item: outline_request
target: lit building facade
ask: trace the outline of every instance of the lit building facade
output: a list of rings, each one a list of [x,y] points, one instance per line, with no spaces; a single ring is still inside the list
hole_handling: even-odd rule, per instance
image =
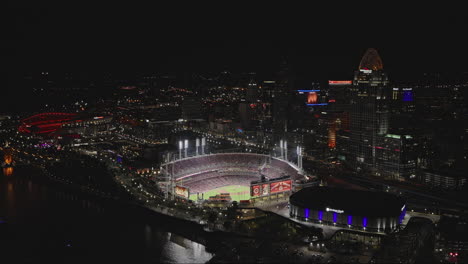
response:
[[[445,171],[422,170],[420,173],[420,180],[425,184],[432,187],[441,189],[445,189],[458,190],[463,188],[466,184],[467,180],[467,176],[462,172],[457,173]]]
[[[376,160],[376,175],[397,180],[414,179],[416,176],[416,164],[417,160],[416,151],[416,144],[412,136],[408,135],[404,135],[387,134],[387,135],[378,137],[377,145],[375,146]]]
[[[361,61],[359,68],[355,73],[353,83],[354,88],[350,97],[350,152],[351,156],[349,161],[353,168],[359,171],[363,169],[369,169],[374,170],[376,163],[376,156],[375,147],[377,144],[378,137],[387,134],[389,121],[388,94],[389,83],[387,75],[383,70],[383,64],[376,50],[374,49],[368,49]]]

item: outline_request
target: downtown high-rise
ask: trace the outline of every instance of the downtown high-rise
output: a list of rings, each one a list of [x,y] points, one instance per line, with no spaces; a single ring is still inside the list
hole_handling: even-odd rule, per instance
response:
[[[353,86],[350,95],[350,139],[349,146],[350,156],[348,161],[353,168],[358,171],[365,170],[375,171],[377,161],[376,154],[376,146],[378,145],[379,137],[386,135],[388,131],[389,117],[389,108],[388,104],[389,96],[388,92],[389,88],[389,82],[387,74],[383,71],[383,63],[376,49],[370,48],[365,53],[360,63],[358,70],[354,72]]]

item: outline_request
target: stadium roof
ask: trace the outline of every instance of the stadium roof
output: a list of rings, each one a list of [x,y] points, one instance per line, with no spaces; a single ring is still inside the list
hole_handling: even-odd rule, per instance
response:
[[[366,191],[339,188],[323,187],[307,187],[293,194],[290,198],[290,203],[297,206],[314,210],[320,210],[327,211],[327,207],[331,211],[338,211],[348,215],[369,216],[396,216],[400,215],[402,208],[405,204],[405,200],[395,195],[386,192]]]

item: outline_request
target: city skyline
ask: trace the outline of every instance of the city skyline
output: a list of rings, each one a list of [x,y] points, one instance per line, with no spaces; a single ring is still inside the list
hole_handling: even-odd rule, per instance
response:
[[[116,5],[52,8],[42,1],[39,9],[20,3],[13,5],[7,41],[7,79],[0,106],[0,247],[9,253],[0,258],[5,263],[45,262],[134,263],[267,263],[468,263],[468,12],[468,3],[428,3],[411,5],[360,3],[337,4],[321,7],[292,4],[216,4],[204,2],[147,7],[130,5],[118,10]]]

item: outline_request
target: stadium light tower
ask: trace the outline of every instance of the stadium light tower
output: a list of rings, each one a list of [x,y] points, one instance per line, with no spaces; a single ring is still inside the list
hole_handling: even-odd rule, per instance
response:
[[[206,138],[204,136],[201,141],[202,153],[203,156],[205,153]]]
[[[298,159],[297,164],[300,169],[302,169],[302,148],[301,146],[297,146],[297,151]]]
[[[187,138],[184,142],[184,146],[185,158],[189,157],[188,156],[187,154],[188,150],[188,141]]]
[[[287,162],[288,158],[288,152],[287,145],[287,141],[284,141],[284,158]]]
[[[288,157],[287,152],[287,141],[285,140],[280,140],[280,145],[281,159],[283,159],[287,161]]]
[[[180,139],[179,144],[179,159],[182,159],[182,151],[183,147],[183,143]]]
[[[284,158],[283,149],[283,140],[280,140],[280,158],[283,159]]]
[[[196,156],[200,155],[199,154],[200,140],[199,138],[196,138]]]

